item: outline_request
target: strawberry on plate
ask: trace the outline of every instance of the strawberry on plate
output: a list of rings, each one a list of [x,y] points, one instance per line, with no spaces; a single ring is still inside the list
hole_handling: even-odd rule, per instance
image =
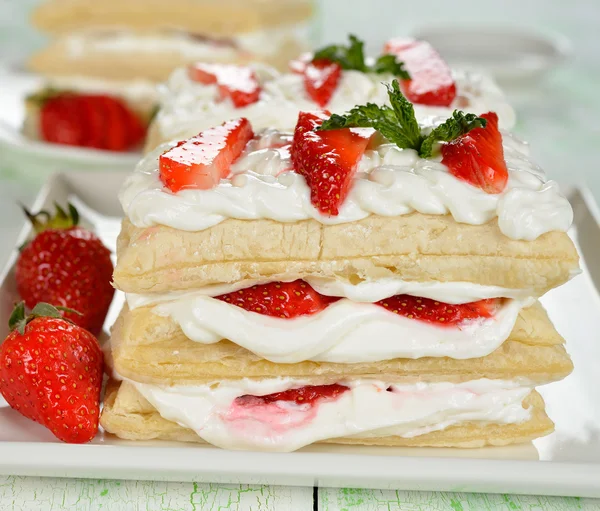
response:
[[[40,106],[40,135],[43,140],[53,143],[116,151],[126,151],[139,146],[146,134],[146,128],[139,117],[119,98],[106,95],[90,94],[80,94],[69,92],[51,92],[30,98]]]
[[[196,63],[189,67],[188,72],[191,79],[200,83],[207,84],[216,84],[219,91],[219,99],[224,99],[229,98],[235,107],[239,108],[247,106],[258,101],[261,90],[260,84],[253,69],[246,66],[239,66],[227,64]]]
[[[282,318],[291,319],[296,317],[315,314],[326,308],[330,304],[338,300],[338,298],[320,295],[308,284],[302,280],[298,280],[291,282],[275,282],[262,285],[257,285],[230,293],[218,296],[215,298],[250,311],[265,315]]]
[[[223,123],[221,126],[208,129],[189,139],[181,142],[161,155],[159,159],[159,167],[160,177],[164,185],[174,193],[184,189],[210,189],[217,185],[221,179],[229,175],[232,163],[240,156],[247,144],[254,136],[251,124],[245,117]]]
[[[111,284],[113,267],[110,257],[110,252],[94,234],[88,230],[78,226],[79,216],[75,208],[69,204],[69,214],[56,204],[56,215],[52,216],[44,211],[34,215],[25,210],[27,216],[31,222],[36,234],[21,250],[16,266],[16,279],[18,292],[29,308],[33,307],[39,302],[46,302],[76,310],[81,314],[66,313],[65,317],[80,326],[94,333],[100,332],[114,293],[114,289]]]
[[[502,141],[502,136],[498,128],[498,116],[493,111],[479,116],[487,121],[485,129],[481,127],[473,129],[467,133],[442,146],[441,150],[443,158],[442,164],[446,165],[454,176],[482,189],[487,193],[492,194],[500,193],[505,189],[508,179],[508,170],[505,162]]]
[[[374,130],[348,128],[325,131],[315,131],[329,116],[329,112],[301,112],[295,129],[291,152],[291,157],[295,172],[304,176],[311,191],[311,202],[321,213],[332,216],[339,215],[339,209],[349,194],[355,173],[372,135]]]
[[[469,303],[453,305],[425,298],[408,295],[397,295],[377,302],[377,304],[394,313],[408,318],[431,323],[441,326],[456,326],[474,319],[492,317],[496,312],[501,302],[501,299],[487,299]]]
[[[26,417],[45,426],[60,440],[70,443],[88,443],[97,434],[103,369],[103,355],[97,340],[91,333],[63,318],[60,311],[48,304],[37,304],[29,317],[25,317],[24,303],[20,303],[11,316],[9,327],[11,331],[0,347],[0,392],[9,405]]]
[[[346,386],[339,384],[331,384],[329,385],[311,385],[262,396],[245,395],[238,397],[235,401],[236,405],[248,406],[269,404],[280,401],[298,404],[299,405],[306,405],[313,406],[316,402],[324,400],[330,401],[335,399],[350,389]]]
[[[402,82],[404,95],[413,103],[435,106],[450,106],[456,97],[456,85],[449,67],[439,54],[428,42],[402,38],[396,38],[387,42],[384,48],[384,52],[392,54],[402,61],[411,78]]]

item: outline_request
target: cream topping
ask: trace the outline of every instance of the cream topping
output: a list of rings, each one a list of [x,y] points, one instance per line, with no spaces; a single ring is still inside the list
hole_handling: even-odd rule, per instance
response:
[[[275,128],[282,130],[291,130],[295,126],[299,111],[316,110],[320,108],[306,93],[302,76],[292,73],[279,75],[271,71],[262,73],[264,90],[258,103],[236,110],[231,103],[213,101],[216,96],[214,86],[199,85],[188,77],[185,68],[174,71],[162,92],[162,108],[157,117],[157,122],[164,138],[185,138],[237,116],[247,116],[256,129]],[[448,117],[456,108],[479,114],[492,110],[498,114],[501,128],[509,129],[513,127],[515,120],[514,112],[507,102],[503,94],[491,78],[470,72],[454,71],[458,93],[457,98],[450,107],[435,107],[414,104],[416,116],[420,119],[438,116]],[[388,97],[384,83],[389,83],[394,78],[390,75],[367,74],[355,71],[344,71],[339,85],[326,108],[335,113],[344,113],[356,105],[371,102],[378,104],[388,104]]]
[[[366,151],[359,165],[352,190],[336,216],[323,216],[310,202],[310,191],[303,176],[291,171],[289,152],[279,146],[291,142],[291,135],[275,130],[266,130],[262,135],[249,143],[244,153],[233,166],[231,175],[211,190],[186,190],[173,194],[163,187],[158,170],[158,156],[173,144],[164,144],[145,157],[126,181],[119,196],[126,215],[137,227],[147,227],[158,224],[189,231],[205,230],[229,218],[252,220],[264,218],[282,222],[294,222],[310,219],[326,224],[339,224],[358,221],[371,215],[398,216],[416,211],[425,214],[450,214],[457,222],[479,225],[498,217],[501,232],[512,239],[532,240],[547,232],[568,230],[573,218],[572,208],[555,183],[546,180],[543,171],[528,158],[528,145],[507,134],[503,135],[504,152],[509,174],[508,184],[502,193],[490,194],[450,174],[439,158],[421,159],[413,149],[400,149],[393,144],[384,144]],[[422,123],[426,129],[439,120]]]
[[[334,398],[319,400],[313,405],[279,401],[268,404],[256,400],[252,403],[236,400],[240,396],[248,395],[261,396],[311,384],[307,381],[285,378],[256,380],[244,379],[222,381],[200,386],[165,387],[134,382],[130,382],[158,411],[162,417],[193,430],[204,440],[222,448],[244,450],[292,451],[318,441],[349,436],[366,437],[391,436],[414,437],[468,421],[499,424],[521,423],[529,419],[532,412],[521,404],[531,389],[522,382],[482,379],[458,384],[446,383],[397,384],[372,380],[339,381],[351,389]]]

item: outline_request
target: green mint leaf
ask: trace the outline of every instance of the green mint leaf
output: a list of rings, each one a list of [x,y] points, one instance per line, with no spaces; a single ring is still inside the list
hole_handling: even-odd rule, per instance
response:
[[[388,73],[398,77],[401,79],[406,80],[410,79],[410,75],[404,68],[404,63],[400,61],[397,61],[395,56],[391,54],[380,55],[373,66],[371,66],[371,71],[378,74]]]
[[[425,158],[431,157],[433,152],[433,147],[436,142],[449,142],[467,133],[475,128],[486,127],[487,121],[473,114],[466,114],[461,111],[455,110],[450,118],[443,123],[432,130],[430,134],[426,137],[421,146],[419,152],[420,157]]]
[[[404,138],[409,142],[406,145],[398,147],[411,148],[419,151],[424,138],[421,134],[420,128],[415,115],[412,103],[408,101],[401,91],[398,80],[393,80],[392,85],[386,85],[390,102],[395,114],[399,128],[402,133]]]
[[[355,70],[364,72],[368,71],[365,61],[364,50],[364,43],[355,36],[349,35],[350,42],[349,46],[337,45],[331,45],[323,48],[315,52],[313,58],[314,60],[325,59],[338,63],[344,70]]]

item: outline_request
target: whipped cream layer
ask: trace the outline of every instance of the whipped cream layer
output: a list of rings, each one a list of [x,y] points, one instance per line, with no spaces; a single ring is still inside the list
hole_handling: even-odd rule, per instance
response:
[[[215,87],[200,84],[190,79],[185,68],[174,72],[162,90],[161,109],[157,117],[158,126],[164,138],[191,136],[200,131],[240,116],[247,117],[256,129],[275,128],[282,130],[292,130],[297,122],[298,112],[321,109],[307,94],[302,76],[297,74],[273,74],[263,81],[263,91],[258,102],[237,110],[230,101],[217,102]],[[415,115],[420,119],[436,116],[449,117],[455,108],[478,114],[494,111],[498,114],[501,128],[508,129],[514,127],[515,115],[501,91],[491,78],[470,72],[454,71],[457,87],[457,97],[450,107],[436,107],[415,104]],[[390,104],[384,83],[389,83],[395,78],[391,75],[381,75],[348,70],[343,72],[342,78],[327,107],[333,113],[344,113],[356,105],[371,102],[378,104]]]
[[[278,378],[255,381],[247,379],[222,381],[200,386],[178,386],[170,387],[130,382],[157,410],[163,418],[195,431],[205,441],[223,448],[239,450],[292,451],[318,441],[350,436],[363,437],[399,436],[409,438],[444,429],[467,421],[498,424],[512,424],[521,423],[530,419],[531,411],[523,408],[522,402],[532,389],[522,382],[482,379],[458,384],[436,383],[398,384],[371,380],[339,381],[350,389],[335,398],[317,400],[313,405],[282,401],[248,404],[235,399],[244,395],[262,396],[311,384],[310,382],[286,378]]]
[[[276,363],[297,363],[308,360],[323,362],[348,363],[372,362],[397,358],[446,357],[457,359],[467,359],[485,356],[494,351],[509,337],[521,309],[532,304],[535,299],[526,297],[527,290],[514,290],[468,283],[420,283],[391,278],[353,285],[339,281],[319,278],[305,278],[318,293],[344,298],[315,314],[291,319],[271,317],[246,310],[213,297],[267,282],[263,281],[243,281],[235,284],[210,286],[193,292],[173,293],[154,295],[126,295],[130,309],[153,305],[153,314],[171,318],[190,340],[205,344],[211,344],[227,339],[266,359]],[[493,317],[469,321],[456,327],[442,326],[401,316],[373,303],[388,297],[405,293],[453,304],[470,302],[488,298],[508,297]]]
[[[450,174],[440,157],[422,160],[413,149],[400,149],[396,145],[387,143],[366,151],[360,162],[351,191],[337,216],[324,216],[311,204],[309,188],[303,176],[293,172],[289,151],[290,135],[270,128],[250,142],[242,155],[232,167],[230,176],[211,190],[184,190],[174,194],[164,188],[159,176],[158,157],[175,143],[162,145],[143,159],[126,181],[119,195],[126,216],[139,228],[160,224],[187,231],[205,230],[229,218],[250,220],[269,219],[281,222],[294,222],[310,219],[326,224],[339,224],[357,221],[372,215],[398,216],[416,212],[438,215],[451,214],[456,222],[479,225],[496,218],[503,234],[512,239],[533,240],[546,232],[567,230],[572,222],[574,212],[554,181],[547,181],[543,172],[529,157],[528,146],[507,133],[503,134],[504,152],[509,174],[507,186],[501,194],[490,194]],[[443,120],[439,118],[422,123],[425,129]]]
[[[158,305],[153,310],[154,314],[169,317],[178,324],[189,339],[205,344],[211,344],[227,339],[247,349],[260,357],[276,363],[296,363],[308,360],[323,362],[347,363],[373,362],[398,358],[445,357],[464,359],[483,357],[494,351],[509,337],[521,309],[533,301],[507,300],[493,317],[467,321],[457,326],[439,326],[433,323],[408,318],[394,313],[379,305],[355,302],[343,298],[312,315],[286,319],[262,315],[207,296],[194,296]]]

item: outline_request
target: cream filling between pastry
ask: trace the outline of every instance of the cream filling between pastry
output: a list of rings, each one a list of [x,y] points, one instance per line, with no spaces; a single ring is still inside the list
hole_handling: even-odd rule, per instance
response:
[[[343,437],[374,437],[397,436],[409,438],[440,430],[465,422],[504,424],[522,423],[530,418],[532,411],[523,408],[522,402],[532,389],[526,382],[481,379],[458,384],[448,383],[435,383],[397,384],[372,380],[340,381],[350,389],[335,397],[319,399],[312,404],[281,401],[266,403],[256,400],[241,400],[235,399],[245,395],[262,396],[311,384],[310,382],[286,378],[276,378],[257,381],[246,379],[221,381],[206,385],[189,387],[181,386],[167,387],[131,382],[135,387],[157,410],[163,418],[195,431],[205,441],[223,448],[242,450],[292,451],[314,442]]]

